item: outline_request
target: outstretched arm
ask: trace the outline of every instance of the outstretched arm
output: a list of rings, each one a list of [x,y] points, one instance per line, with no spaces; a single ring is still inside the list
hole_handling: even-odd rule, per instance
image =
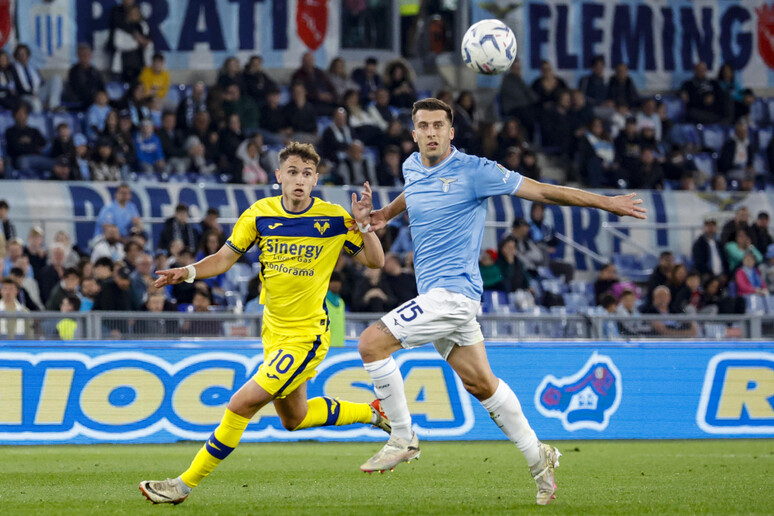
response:
[[[575,206],[595,208],[604,210],[620,216],[629,216],[639,219],[646,219],[647,209],[642,206],[643,200],[636,198],[636,193],[614,196],[601,195],[575,188],[547,184],[538,182],[528,178],[524,178],[523,183],[515,195],[522,198],[536,202],[569,206]]]
[[[403,192],[389,204],[382,209],[371,212],[370,216],[371,232],[384,228],[389,221],[399,215],[406,210],[406,205],[404,193]]]
[[[225,272],[232,267],[235,262],[239,259],[240,255],[224,244],[217,253],[208,256],[197,262],[193,266],[196,271],[196,279],[204,279],[219,275]],[[157,271],[158,277],[154,284],[158,289],[167,285],[173,285],[178,284],[186,280],[189,276],[188,268],[182,267],[166,270]]]

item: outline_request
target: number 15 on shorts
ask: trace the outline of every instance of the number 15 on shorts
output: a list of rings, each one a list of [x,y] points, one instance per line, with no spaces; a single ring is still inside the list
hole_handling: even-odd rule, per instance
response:
[[[410,322],[417,318],[419,315],[425,313],[422,309],[418,304],[415,299],[407,302],[397,309],[398,315],[406,322]]]

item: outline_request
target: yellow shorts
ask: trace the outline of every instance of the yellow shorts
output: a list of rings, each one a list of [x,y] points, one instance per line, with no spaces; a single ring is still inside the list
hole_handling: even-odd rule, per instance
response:
[[[261,388],[278,398],[284,398],[296,390],[301,384],[315,376],[317,367],[326,356],[330,343],[330,332],[325,332],[316,336],[292,336],[275,334],[268,330],[264,330],[262,337],[264,352],[264,361],[253,378]]]

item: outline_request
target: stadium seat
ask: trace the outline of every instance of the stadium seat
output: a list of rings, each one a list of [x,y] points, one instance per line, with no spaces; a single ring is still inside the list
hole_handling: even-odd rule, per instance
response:
[[[318,137],[321,137],[326,128],[332,123],[332,119],[330,117],[320,116],[317,119],[317,133]]]
[[[667,115],[671,120],[676,121],[681,120],[685,111],[685,106],[681,98],[677,96],[664,96],[661,100],[666,107]]]
[[[726,330],[725,324],[715,323],[703,323],[703,337],[709,339],[721,339],[725,338]]]
[[[765,302],[768,315],[769,314],[774,314],[774,294],[768,294],[770,295],[766,296]]]
[[[709,153],[698,153],[700,154],[693,155],[691,160],[698,170],[708,177],[713,177],[716,173],[717,160]]]
[[[643,282],[647,280],[652,272],[657,259],[653,257],[647,258],[644,256],[629,254],[624,254],[613,254],[613,262],[621,278],[627,278],[635,282]]]
[[[769,112],[768,100],[759,98],[755,100],[755,101],[750,108],[750,119],[754,126],[759,127],[767,124],[772,119]]]
[[[125,93],[128,87],[126,84],[118,82],[111,82],[106,84],[106,91],[110,100],[115,101],[121,99]]]
[[[765,153],[759,152],[754,155],[753,162],[753,169],[758,173],[768,173],[769,167]]]
[[[671,131],[671,138],[673,142],[679,145],[686,145],[691,144],[697,146],[701,144],[701,141],[698,129],[694,124],[676,124]]]
[[[48,115],[41,113],[30,113],[28,120],[28,125],[35,128],[39,130],[45,139],[50,142],[51,141],[52,131],[49,124]]]
[[[13,125],[14,125],[15,121],[11,112],[7,111],[0,111],[0,136],[4,137],[6,130]]]
[[[54,134],[58,125],[63,122],[69,126],[72,134],[84,133],[84,117],[83,113],[60,112],[62,113],[55,113],[50,115],[51,128]]]
[[[252,277],[252,270],[251,266],[243,263],[236,263],[226,272],[223,287],[226,290],[236,291],[240,292],[243,297],[247,295],[247,285]]]
[[[751,314],[764,314],[766,311],[766,298],[760,295],[751,294],[751,295],[744,296],[746,307],[746,313]]]
[[[765,127],[757,130],[757,143],[759,151],[764,151],[768,145],[771,140],[774,133],[774,128],[770,127]]]
[[[280,93],[280,97],[279,101],[280,105],[284,105],[288,103],[291,99],[290,90],[288,86],[280,85],[279,87]]]
[[[569,292],[562,295],[565,305],[566,311],[571,314],[582,311],[584,309],[589,307],[589,300],[585,294],[575,293]]]
[[[717,125],[705,125],[701,132],[702,142],[703,146],[710,148],[714,151],[719,152],[726,140],[728,132],[727,128],[725,126]]]
[[[556,279],[544,279],[540,280],[540,284],[542,292],[549,292],[560,295],[566,291],[566,284],[562,280]]]
[[[774,122],[774,97],[766,99],[760,99],[761,103],[765,102],[767,108],[765,111],[768,116],[768,120],[763,121],[768,123]]]
[[[510,305],[507,292],[501,291],[484,290],[482,297],[482,309],[484,313],[508,313]]]

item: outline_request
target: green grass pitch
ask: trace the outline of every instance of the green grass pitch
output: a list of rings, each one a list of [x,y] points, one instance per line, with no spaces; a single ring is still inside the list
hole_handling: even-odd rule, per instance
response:
[[[774,514],[774,440],[709,440],[705,441],[587,441],[555,443],[564,454],[557,472],[557,498],[548,508],[534,505],[535,487],[520,453],[509,442],[423,443],[421,460],[399,466],[393,473],[366,475],[358,470],[358,466],[381,446],[377,443],[323,443],[243,444],[182,504],[177,506],[155,506],[144,500],[136,484],[141,480],[177,476],[188,464],[200,445],[196,443],[166,445],[0,446],[0,515],[62,514],[80,516],[89,514],[220,515],[268,514],[272,515],[513,514]]]

